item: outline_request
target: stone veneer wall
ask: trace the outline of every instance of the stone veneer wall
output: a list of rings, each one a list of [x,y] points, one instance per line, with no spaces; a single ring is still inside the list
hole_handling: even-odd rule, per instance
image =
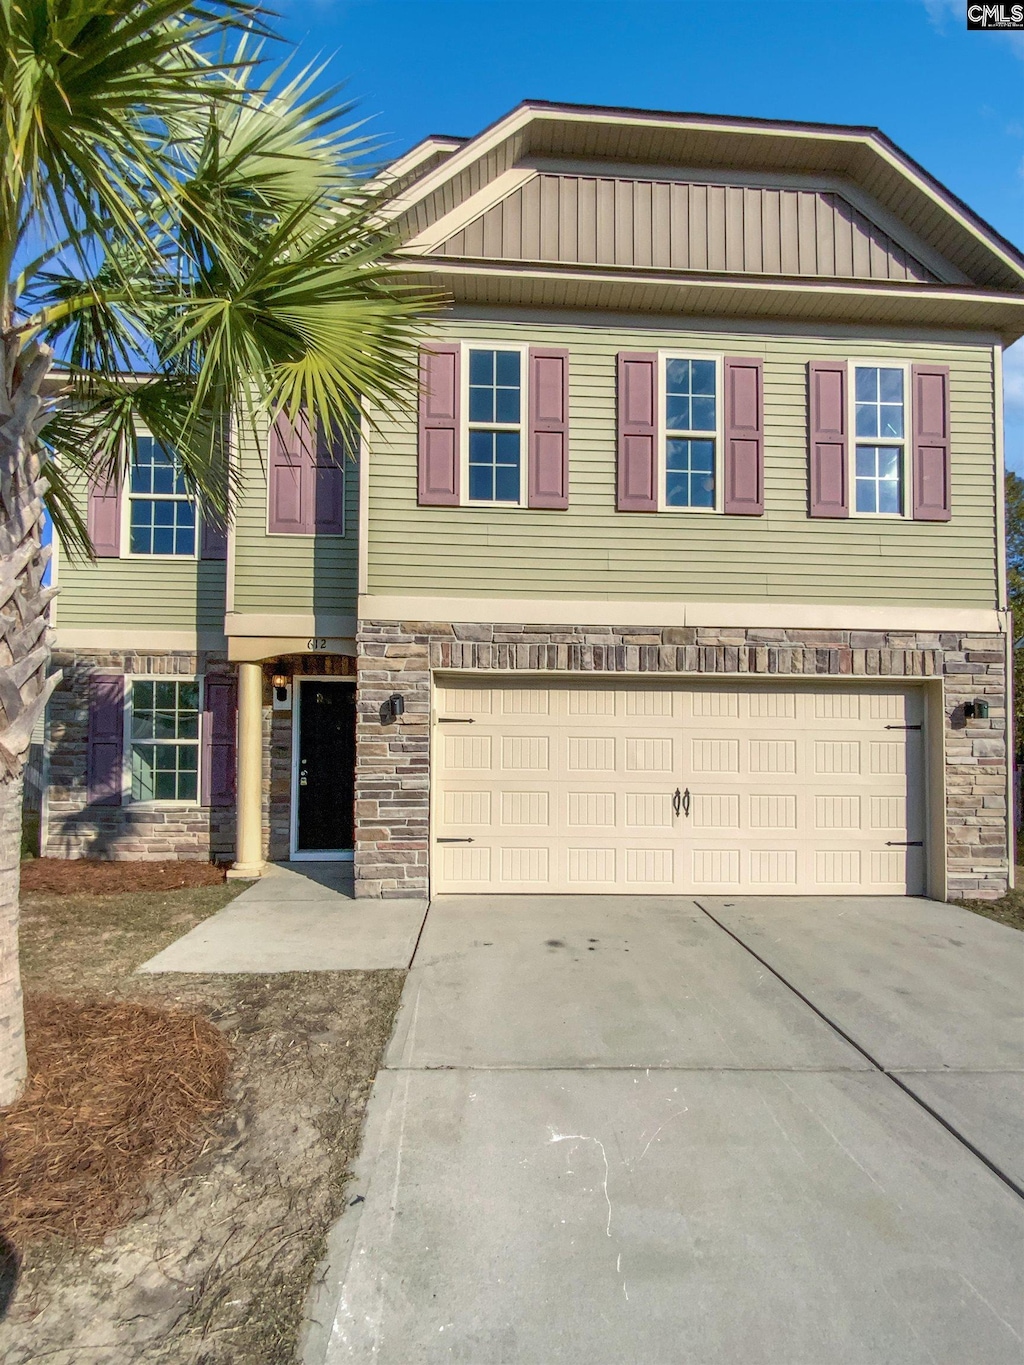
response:
[[[364,897],[424,896],[427,892],[429,849],[429,763],[431,675],[434,670],[549,671],[562,673],[745,676],[765,675],[942,678],[944,686],[948,894],[993,897],[1005,891],[1008,879],[1005,656],[1002,635],[838,630],[593,627],[362,620],[359,629],[356,807],[356,893]],[[405,715],[396,724],[382,725],[378,710],[393,691],[405,697]],[[980,696],[990,701],[990,720],[965,722],[963,704]]]
[[[48,706],[46,772],[47,776],[41,844],[42,856],[65,858],[93,857],[117,860],[230,860],[234,854],[235,810],[194,805],[159,808],[143,805],[88,807],[86,784],[88,726],[88,679],[95,670],[122,672],[128,675],[187,677],[232,671],[224,655],[208,652],[143,652],[111,650],[104,652],[76,650],[55,652],[53,664],[64,672]]]

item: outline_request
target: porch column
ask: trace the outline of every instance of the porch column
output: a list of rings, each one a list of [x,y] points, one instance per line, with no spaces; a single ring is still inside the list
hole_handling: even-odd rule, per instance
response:
[[[239,879],[253,879],[261,876],[264,864],[262,852],[262,665],[258,662],[243,662],[238,665],[239,675],[238,686],[237,792],[236,805],[236,861],[228,876]]]

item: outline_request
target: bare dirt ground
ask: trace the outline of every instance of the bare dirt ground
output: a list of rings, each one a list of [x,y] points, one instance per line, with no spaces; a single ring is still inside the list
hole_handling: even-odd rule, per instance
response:
[[[347,1189],[347,1169],[358,1148],[366,1101],[397,1007],[404,973],[392,971],[243,976],[132,976],[137,965],[237,894],[238,884],[116,895],[25,896],[23,965],[27,989],[85,999],[129,999],[197,1011],[220,1028],[233,1050],[224,1110],[210,1121],[202,1149],[186,1170],[149,1186],[143,1211],[95,1245],[59,1240],[26,1245],[5,1319],[0,1324],[0,1357],[9,1365],[46,1360],[54,1365],[285,1365],[294,1358],[305,1294],[330,1225],[356,1191]]]

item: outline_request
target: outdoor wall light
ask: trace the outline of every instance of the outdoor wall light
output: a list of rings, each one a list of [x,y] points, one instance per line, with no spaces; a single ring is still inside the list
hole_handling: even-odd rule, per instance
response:
[[[973,702],[968,702],[964,704],[963,712],[965,719],[979,719],[981,720],[989,718],[989,702],[980,699]]]
[[[379,712],[381,724],[391,724],[404,714],[405,706],[403,697],[395,692],[381,704]]]
[[[274,687],[277,701],[282,702],[287,700],[288,694],[289,676],[281,674],[274,674],[272,678],[272,686]]]

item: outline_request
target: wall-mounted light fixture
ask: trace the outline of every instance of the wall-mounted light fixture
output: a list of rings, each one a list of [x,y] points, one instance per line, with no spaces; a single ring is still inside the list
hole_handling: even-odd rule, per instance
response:
[[[400,694],[394,693],[381,704],[379,711],[381,725],[391,724],[404,714],[405,706],[404,699]]]
[[[282,702],[287,700],[288,688],[290,680],[287,675],[275,673],[272,678],[272,685],[275,690],[276,696],[276,700]]]
[[[976,719],[983,720],[989,718],[989,702],[985,700],[979,699],[973,702],[964,703],[963,712],[965,719]]]

